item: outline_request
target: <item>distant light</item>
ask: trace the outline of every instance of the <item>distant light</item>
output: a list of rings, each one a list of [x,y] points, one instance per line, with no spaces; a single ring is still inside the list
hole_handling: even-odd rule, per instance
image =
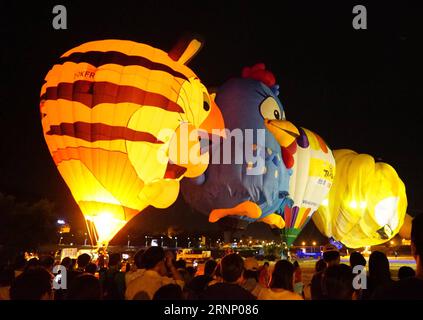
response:
[[[396,243],[394,241],[390,241],[390,244],[393,245]]]
[[[64,223],[66,222],[62,219],[58,219],[60,220],[57,220],[57,224],[62,225],[66,224]]]
[[[349,206],[354,209],[358,208],[357,207],[357,202],[354,200],[350,202]]]
[[[307,244],[304,242],[302,242],[302,246],[305,246]]]
[[[328,203],[328,199],[324,199],[322,202],[323,207],[324,206],[328,206],[329,202]]]
[[[314,240],[312,244],[314,245],[312,246],[316,246],[316,242]]]

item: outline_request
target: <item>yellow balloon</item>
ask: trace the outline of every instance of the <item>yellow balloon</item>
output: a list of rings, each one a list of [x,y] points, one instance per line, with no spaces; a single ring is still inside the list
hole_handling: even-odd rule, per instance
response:
[[[191,131],[203,128],[207,131],[224,128],[222,116],[209,94],[198,78],[185,64],[200,50],[201,42],[194,38],[180,43],[168,53],[145,44],[121,40],[105,40],[85,43],[65,53],[47,74],[41,90],[40,107],[44,137],[56,165],[86,219],[91,235],[100,243],[108,243],[128,221],[149,205],[164,209],[174,202],[179,192],[179,181],[185,175],[194,176],[203,172],[208,165],[195,166],[189,162],[184,165],[172,161],[168,152],[170,141],[177,139],[181,125],[188,125]],[[198,143],[188,145],[196,148],[198,154]]]
[[[355,248],[380,244],[392,239],[399,231],[403,224],[406,213],[407,203],[406,193],[404,184],[399,177],[393,167],[383,162],[377,162],[370,156],[366,154],[359,154],[351,150],[342,149],[333,151],[336,162],[336,173],[334,181],[329,193],[329,197],[324,200],[317,213],[313,215],[313,221],[322,233],[339,241],[348,247]]]
[[[186,168],[185,177],[197,177],[204,173],[208,166],[209,160],[209,153],[201,153],[200,134],[195,126],[187,123],[183,123],[177,128],[171,139],[169,146],[169,159],[174,163],[182,167]]]

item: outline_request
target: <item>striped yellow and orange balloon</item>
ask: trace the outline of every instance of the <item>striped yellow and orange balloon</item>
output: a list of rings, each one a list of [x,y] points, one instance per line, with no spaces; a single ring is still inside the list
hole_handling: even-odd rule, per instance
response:
[[[202,46],[198,39],[183,40],[168,53],[145,44],[121,40],[104,40],[85,43],[65,53],[46,75],[41,91],[40,109],[44,136],[50,152],[58,169],[85,217],[91,236],[100,244],[107,244],[128,221],[149,205],[159,208],[166,208],[175,201],[179,192],[179,181],[184,176],[194,177],[201,174],[207,168],[207,162],[193,163],[180,160],[181,154],[169,153],[171,143],[180,143],[180,132],[204,129],[210,132],[214,128],[224,128],[223,120],[219,110],[198,77],[186,65]]]

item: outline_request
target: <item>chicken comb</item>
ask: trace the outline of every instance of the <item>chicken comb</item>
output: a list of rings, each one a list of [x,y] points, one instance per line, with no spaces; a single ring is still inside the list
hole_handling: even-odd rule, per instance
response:
[[[274,87],[276,82],[275,77],[271,71],[267,70],[264,63],[258,63],[250,67],[244,67],[242,71],[242,77],[245,78],[250,78],[261,82],[270,88]]]

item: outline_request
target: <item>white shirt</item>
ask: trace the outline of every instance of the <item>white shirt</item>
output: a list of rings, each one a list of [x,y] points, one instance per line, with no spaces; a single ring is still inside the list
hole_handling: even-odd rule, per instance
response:
[[[151,300],[158,289],[165,285],[170,284],[178,284],[182,288],[184,284],[182,280],[175,280],[166,276],[162,276],[157,272],[153,270],[145,270],[143,273],[130,282],[128,284],[125,295],[126,300],[133,300],[135,297],[137,300],[142,298]]]
[[[125,282],[127,288],[130,282],[131,282],[140,276],[143,275],[146,270],[144,269],[137,269],[133,271],[132,270],[126,273],[125,276]]]

